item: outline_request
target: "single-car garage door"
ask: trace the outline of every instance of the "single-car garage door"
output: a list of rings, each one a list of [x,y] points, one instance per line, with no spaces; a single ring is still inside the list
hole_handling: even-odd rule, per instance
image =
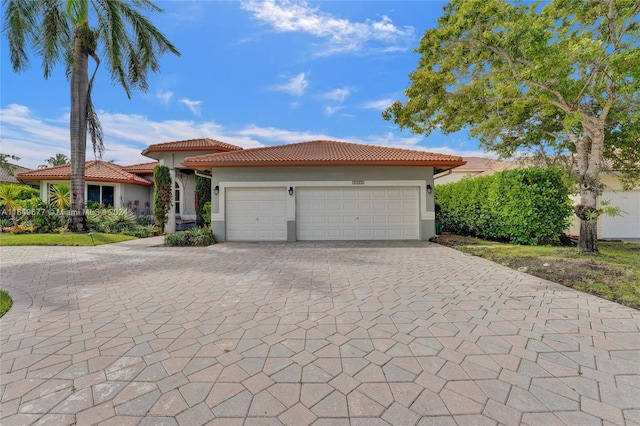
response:
[[[286,227],[286,188],[229,188],[226,192],[226,220],[227,232],[226,239],[230,241],[283,241],[287,240]]]
[[[605,191],[601,197],[604,200],[609,200],[612,206],[619,207],[623,210],[622,216],[602,216],[602,238],[640,238],[640,191]]]
[[[419,238],[419,212],[418,187],[300,187],[296,189],[297,205],[297,240],[398,240]]]

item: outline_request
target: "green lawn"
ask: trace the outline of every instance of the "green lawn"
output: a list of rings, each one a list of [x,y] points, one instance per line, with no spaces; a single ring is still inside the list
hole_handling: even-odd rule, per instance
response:
[[[52,246],[56,245],[73,246],[87,246],[107,244],[137,239],[135,237],[119,234],[111,234],[93,233],[93,242],[90,234],[14,234],[0,233],[0,246],[20,246],[33,245]]]
[[[0,290],[0,317],[1,317],[11,308],[12,304],[12,300],[10,296],[6,291],[2,290]]]
[[[602,241],[598,242],[600,253],[596,255],[583,255],[575,247],[547,246],[524,246],[498,243],[473,238],[444,235],[438,238],[440,243],[474,255],[479,256],[515,269],[623,304],[640,310],[640,245],[631,243]]]

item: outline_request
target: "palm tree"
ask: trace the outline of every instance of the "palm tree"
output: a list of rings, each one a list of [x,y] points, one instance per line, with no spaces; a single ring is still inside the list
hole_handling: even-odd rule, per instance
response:
[[[45,162],[49,164],[47,165],[41,165],[37,167],[40,168],[45,168],[51,166],[56,166],[69,164],[69,160],[67,156],[66,155],[61,153],[57,153],[56,155],[45,160]]]
[[[23,189],[19,186],[14,184],[5,184],[0,186],[0,206],[11,215],[12,222],[15,226],[16,212],[20,207],[19,199]]]
[[[60,210],[64,210],[70,207],[70,189],[69,185],[63,184],[55,184],[50,186],[49,193],[49,203],[53,206]]]
[[[84,214],[86,144],[89,131],[95,155],[101,157],[104,148],[102,130],[92,104],[91,95],[93,81],[100,63],[98,48],[102,47],[113,81],[121,85],[130,99],[132,90],[138,89],[145,93],[148,87],[146,76],[149,71],[159,72],[159,55],[168,52],[179,55],[178,51],[141,12],[163,12],[149,0],[4,0],[4,11],[3,28],[8,40],[11,63],[15,72],[26,70],[29,59],[26,51],[30,48],[42,57],[44,77],[48,78],[57,62],[66,61],[71,89],[70,131],[71,175],[71,231],[84,231],[86,220]],[[96,64],[90,80],[88,72],[88,59],[90,55]],[[89,16],[96,20],[96,27],[89,26]]]

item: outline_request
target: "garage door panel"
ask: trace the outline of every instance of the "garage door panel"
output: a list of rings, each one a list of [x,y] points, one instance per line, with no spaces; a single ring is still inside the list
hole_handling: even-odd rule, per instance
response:
[[[297,222],[298,226],[297,237],[301,240],[341,240],[406,239],[418,239],[418,188],[306,188],[298,187],[297,192]]]
[[[285,188],[229,188],[226,192],[227,237],[228,241],[279,241],[287,239],[286,228],[286,198],[287,194]]]
[[[602,200],[609,200],[611,205],[620,208],[623,212],[621,216],[601,216],[602,224],[602,238],[640,238],[640,191],[633,191],[605,191],[602,195]]]

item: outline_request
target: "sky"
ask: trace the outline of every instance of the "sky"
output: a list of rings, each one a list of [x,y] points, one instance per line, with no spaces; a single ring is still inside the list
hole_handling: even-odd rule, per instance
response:
[[[173,0],[155,2],[165,13],[148,15],[150,19],[181,52],[181,57],[169,54],[160,57],[160,72],[148,75],[149,88],[146,93],[134,92],[130,100],[121,87],[112,82],[105,62],[98,70],[92,98],[104,131],[106,149],[102,159],[124,165],[152,161],[139,153],[150,144],[197,138],[210,138],[246,148],[277,145],[323,139],[411,149],[466,156],[488,156],[465,131],[450,135],[434,133],[427,137],[400,130],[396,124],[382,119],[381,112],[396,100],[404,100],[404,91],[410,85],[409,74],[416,69],[420,57],[414,51],[426,30],[435,26],[446,1],[235,1]],[[19,165],[34,169],[59,152],[69,156],[69,85],[63,65],[56,68],[49,79],[44,79],[40,58],[31,51],[30,67],[21,73],[14,73],[8,60],[7,39],[2,34],[0,59],[0,153],[20,156]],[[89,145],[86,159],[95,159]]]

